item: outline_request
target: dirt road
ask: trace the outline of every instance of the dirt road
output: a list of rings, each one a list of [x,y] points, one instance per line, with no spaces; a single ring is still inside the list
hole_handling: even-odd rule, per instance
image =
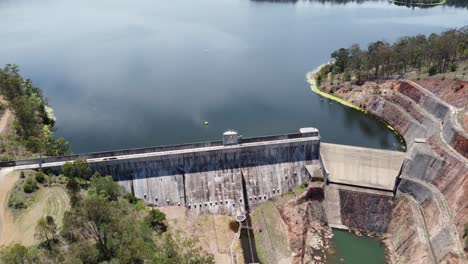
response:
[[[9,193],[14,186],[15,183],[19,178],[18,174],[11,173],[12,169],[5,168],[0,170],[0,245],[5,245],[7,241],[11,238],[15,228],[14,223],[14,217],[8,209],[8,199]]]

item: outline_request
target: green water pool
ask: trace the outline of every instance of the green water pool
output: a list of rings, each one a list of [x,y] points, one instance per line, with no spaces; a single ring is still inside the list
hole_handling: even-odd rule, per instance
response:
[[[349,264],[383,264],[387,263],[385,257],[385,251],[383,243],[377,239],[369,237],[359,236],[343,230],[336,229],[332,230],[334,235],[333,239],[336,245],[336,254],[329,259],[328,264],[344,263]]]

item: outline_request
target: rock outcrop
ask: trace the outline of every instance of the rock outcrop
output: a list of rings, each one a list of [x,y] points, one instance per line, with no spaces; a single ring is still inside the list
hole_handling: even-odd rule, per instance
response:
[[[398,131],[405,138],[407,145],[407,156],[403,165],[396,203],[387,231],[388,235],[387,244],[393,253],[392,262],[397,263],[465,263],[466,257],[462,243],[464,232],[464,224],[468,222],[468,136],[462,125],[457,122],[457,114],[462,111],[468,97],[468,88],[464,83],[445,80],[431,81],[427,79],[413,81],[389,81],[377,83],[368,82],[361,86],[341,85],[328,85],[323,89],[358,106],[383,119]]]
[[[341,215],[342,223],[349,228],[372,232],[382,233],[386,231],[391,218],[392,210],[394,206],[393,197],[347,190],[340,189],[339,194],[341,202]]]
[[[292,263],[296,264],[309,263],[326,263],[327,255],[331,253],[332,247],[331,243],[332,229],[328,226],[324,209],[321,202],[317,200],[308,199],[305,192],[299,197],[288,202],[280,210],[280,214],[283,221],[287,225],[289,246],[292,252]]]

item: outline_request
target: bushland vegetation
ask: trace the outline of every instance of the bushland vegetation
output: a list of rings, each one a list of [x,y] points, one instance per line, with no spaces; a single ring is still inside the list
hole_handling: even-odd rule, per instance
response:
[[[362,49],[357,43],[348,48],[341,48],[335,51],[331,55],[332,61],[320,69],[316,76],[316,81],[319,86],[325,81],[329,80],[333,81],[337,80],[342,82],[347,81],[352,81],[356,84],[360,84],[367,80],[398,78],[411,71],[433,75],[450,71],[456,71],[460,64],[468,59],[468,25],[460,29],[455,29],[446,31],[440,34],[420,35],[403,37],[392,44],[385,41],[379,41],[368,44],[367,49]]]
[[[8,103],[8,107],[12,109],[15,117],[14,125],[15,136],[11,140],[15,140],[26,148],[30,152],[50,156],[63,155],[69,152],[69,148],[68,143],[62,138],[54,139],[53,133],[55,121],[50,107],[40,88],[34,86],[31,80],[25,79],[21,76],[17,65],[7,64],[4,68],[0,68],[0,94]],[[2,159],[7,160],[13,158],[22,158],[20,157],[12,157],[4,156],[11,154],[5,149],[9,142],[3,142],[7,139],[2,139],[0,153],[4,155]]]
[[[26,247],[20,244],[15,244],[5,248],[0,253],[0,263],[10,264],[17,263],[165,263],[214,263],[213,256],[205,253],[202,249],[196,246],[196,241],[171,233],[167,226],[165,214],[155,208],[146,209],[143,203],[132,194],[125,194],[124,190],[109,176],[102,176],[98,173],[93,174],[85,160],[77,160],[73,162],[64,164],[62,170],[66,179],[65,187],[71,199],[71,209],[65,212],[63,219],[63,225],[59,226],[53,216],[47,216],[37,219],[35,237],[38,242],[38,246]],[[42,178],[43,174],[36,174],[32,179],[36,180]]]

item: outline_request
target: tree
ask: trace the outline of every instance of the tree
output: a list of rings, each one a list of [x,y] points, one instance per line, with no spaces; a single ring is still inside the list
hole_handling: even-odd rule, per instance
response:
[[[52,250],[52,246],[58,242],[58,238],[57,234],[58,232],[58,228],[53,217],[51,216],[47,216],[40,219],[39,220],[36,227],[35,236],[48,250]]]
[[[81,188],[79,182],[74,178],[69,178],[66,185],[66,189],[67,189],[70,196],[71,205],[74,206],[76,206],[79,202],[81,199],[80,194]]]
[[[333,52],[331,56],[335,61],[335,64],[338,68],[340,73],[342,73],[348,65],[349,61],[349,50],[344,48],[340,48],[339,50]]]
[[[325,81],[328,73],[332,72],[332,77],[337,76],[344,81],[350,80],[350,76],[356,77],[355,84],[362,84],[364,80],[401,76],[411,71],[415,70],[421,72],[426,69],[430,75],[450,71],[456,71],[459,63],[468,59],[468,26],[457,30],[449,30],[440,34],[432,34],[427,37],[423,35],[411,36],[402,37],[391,45],[384,41],[377,41],[369,44],[367,50],[361,50],[358,44],[354,44],[348,49],[342,48],[334,51],[331,55],[333,62],[323,67],[316,75],[316,79],[319,84]]]
[[[47,151],[47,154],[53,156],[59,156],[69,154],[69,143],[62,137],[61,137],[51,143]]]
[[[433,75],[437,74],[437,67],[434,65],[430,67],[428,71],[428,73],[430,76],[434,76]]]
[[[153,259],[153,263],[169,264],[170,263],[191,263],[210,264],[214,264],[214,258],[211,254],[206,254],[202,249],[196,246],[196,241],[189,239],[185,239],[179,236],[173,235],[167,231],[159,238],[156,244],[156,248]]]
[[[94,195],[85,198],[80,206],[65,214],[64,219],[64,223],[62,231],[62,235],[66,238],[71,240],[82,241],[91,240],[96,243],[96,247],[99,252],[99,258],[102,260],[110,260],[115,253],[114,245],[109,242],[114,232],[122,232],[113,228],[123,215],[119,214],[119,210],[110,203],[103,197]]]
[[[126,200],[121,198],[116,201],[111,201],[100,195],[90,195],[84,199],[82,203],[65,214],[62,235],[68,241],[82,243],[86,241],[92,241],[98,253],[98,261],[110,261],[113,259],[126,260],[121,263],[142,263],[151,259],[154,246],[152,238],[152,233],[149,226],[135,216],[136,212]]]
[[[85,179],[85,180],[89,180],[92,174],[92,171],[88,164],[86,160],[82,159],[78,158],[80,159],[77,159],[71,163],[70,162],[66,162],[62,167],[62,172],[65,176],[73,178],[74,177]]]
[[[40,123],[40,119],[38,115],[37,108],[38,106],[36,101],[27,96],[20,96],[12,101],[12,104],[15,111],[15,126],[17,134],[26,139],[32,136],[38,136],[40,132],[40,127],[38,124]]]
[[[41,263],[39,253],[36,249],[32,248],[28,248],[22,245],[17,243],[2,249],[0,252],[0,262],[4,264],[30,264]]]
[[[112,201],[116,201],[121,194],[122,194],[122,190],[120,186],[115,182],[113,180],[111,176],[107,176],[103,177],[101,176],[95,177],[93,176],[91,180],[91,192],[106,198]]]
[[[36,136],[30,136],[26,141],[25,145],[27,149],[35,153],[43,153],[44,149],[44,143],[42,139]]]

